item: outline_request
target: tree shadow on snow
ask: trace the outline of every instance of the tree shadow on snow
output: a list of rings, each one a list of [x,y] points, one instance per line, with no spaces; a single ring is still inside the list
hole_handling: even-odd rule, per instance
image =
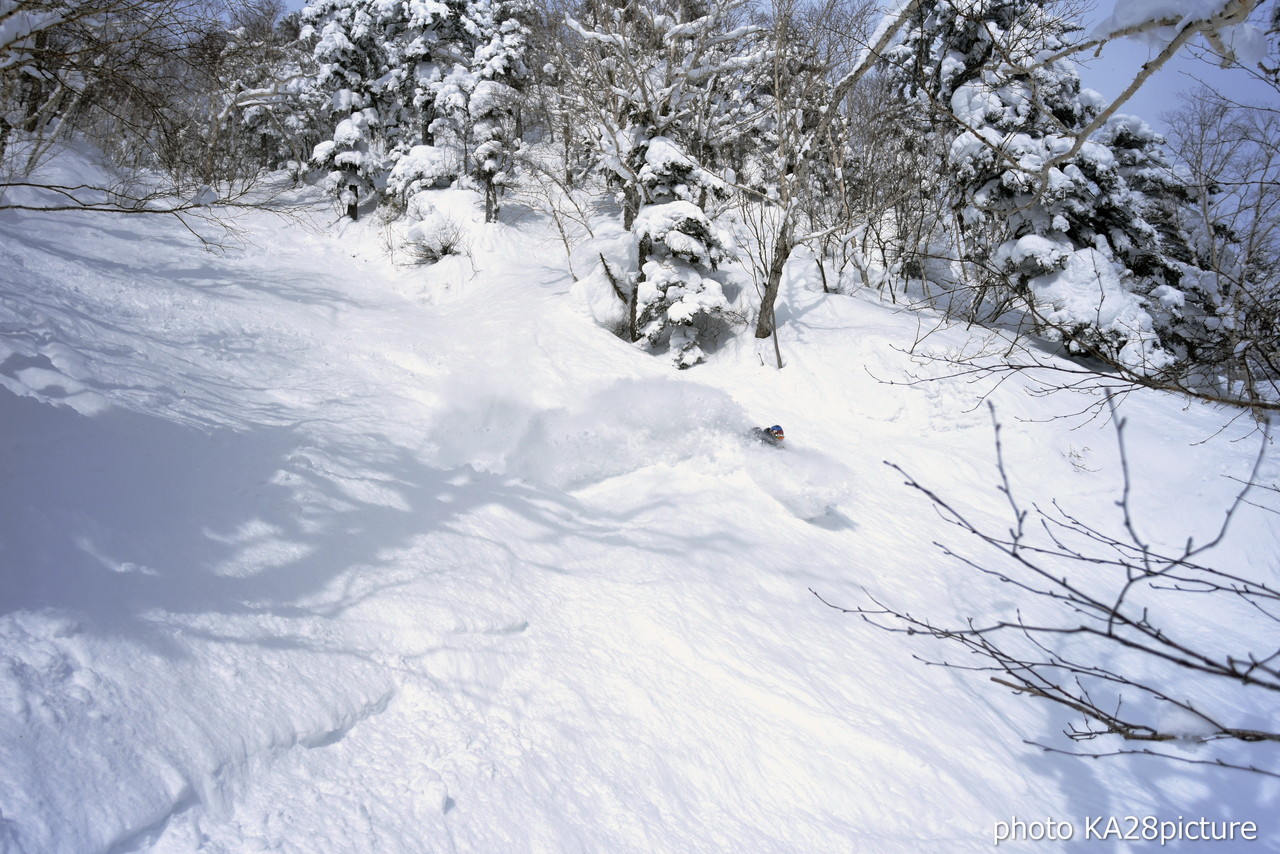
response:
[[[50,232],[58,236],[43,238],[35,236],[28,229],[23,231],[21,241],[27,248],[38,250],[54,258],[103,273],[107,272],[124,281],[151,281],[171,292],[185,287],[203,294],[211,294],[225,300],[243,300],[254,294],[266,293],[287,302],[323,307],[357,304],[345,292],[316,283],[316,277],[304,273],[288,274],[279,270],[261,271],[251,266],[238,271],[216,256],[193,253],[190,235],[182,232],[167,240],[174,248],[182,250],[176,261],[152,258],[144,268],[139,267],[137,259],[116,256],[99,250],[102,243],[87,242],[83,244],[65,238],[65,229]],[[125,229],[102,226],[84,232],[100,240],[104,236],[115,237],[120,245],[128,246],[137,241],[137,233]],[[163,234],[149,234],[148,240],[165,242]],[[34,295],[26,292],[25,297],[29,299]]]
[[[1054,710],[1044,710],[1045,743],[1080,756],[1044,751],[1025,754],[1021,759],[1026,777],[1043,779],[1045,789],[1061,791],[1068,813],[1051,819],[1069,824],[1074,834],[1070,845],[1083,849],[1093,846],[1150,846],[1172,852],[1272,850],[1280,827],[1274,816],[1275,779],[1265,775],[1211,764],[1218,758],[1233,764],[1255,764],[1270,771],[1280,767],[1280,750],[1271,745],[1210,745],[1201,750],[1158,744],[1151,749],[1182,758],[1167,758],[1139,753],[1149,745],[1125,742],[1114,736],[1075,745],[1055,733],[1067,725],[1066,716]],[[1247,839],[1236,829],[1229,838],[1209,841],[1198,837],[1202,832],[1228,834],[1226,824],[1252,821],[1257,827],[1256,840]],[[1152,821],[1173,823],[1164,825],[1165,840],[1152,841],[1141,834],[1161,831]],[[1133,756],[1107,755],[1116,751],[1133,751]],[[1021,817],[1024,821],[1043,820],[1045,816]],[[1216,824],[1201,829],[1200,819]],[[1130,786],[1118,785],[1118,779],[1128,779]],[[1194,822],[1197,826],[1188,831],[1183,829]]]
[[[552,529],[567,532],[566,513],[542,493],[464,467],[453,471],[429,467],[407,451],[369,437],[354,437],[347,447],[324,447],[294,427],[265,427],[248,431],[206,430],[117,409],[92,417],[0,391],[0,478],[4,482],[0,526],[0,617],[14,612],[54,610],[80,622],[84,628],[165,645],[155,620],[163,614],[326,615],[355,603],[353,597],[323,604],[304,602],[346,573],[388,562],[393,551],[481,506],[497,503]]]

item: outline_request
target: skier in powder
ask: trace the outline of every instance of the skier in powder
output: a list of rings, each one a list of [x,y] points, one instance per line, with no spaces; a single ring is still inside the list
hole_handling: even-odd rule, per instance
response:
[[[751,435],[761,442],[776,447],[781,447],[785,438],[783,428],[779,425],[774,425],[767,428],[752,428]]]

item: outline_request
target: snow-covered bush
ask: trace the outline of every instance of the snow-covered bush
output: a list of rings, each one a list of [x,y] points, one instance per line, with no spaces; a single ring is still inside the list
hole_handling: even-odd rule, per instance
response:
[[[632,301],[635,289],[635,276],[630,271],[635,270],[637,249],[633,236],[615,223],[609,223],[597,231],[595,236],[573,248],[570,257],[573,268],[585,272],[574,284],[572,291],[575,298],[587,311],[596,323],[626,341],[636,340],[632,330],[634,319],[631,313]]]
[[[391,170],[387,182],[387,194],[405,203],[420,191],[447,186],[459,175],[459,166],[456,154],[444,148],[430,145],[416,145],[399,159]]]
[[[404,248],[415,264],[435,264],[447,256],[465,254],[465,233],[461,225],[455,220],[435,209],[429,209],[421,212],[421,217],[406,230]]]
[[[1116,264],[1097,249],[1085,248],[1064,255],[1061,248],[1054,246],[1036,262],[1057,267],[1028,280],[1032,303],[1047,337],[1066,342],[1070,351],[1083,354],[1104,354],[1116,363],[1138,374],[1151,374],[1166,368],[1175,360],[1162,346],[1146,301],[1124,286]]]

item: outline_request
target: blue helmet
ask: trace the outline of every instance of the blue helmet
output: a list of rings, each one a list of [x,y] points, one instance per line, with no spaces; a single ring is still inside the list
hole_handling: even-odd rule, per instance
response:
[[[776,441],[782,441],[785,437],[783,429],[780,425],[774,425],[767,428],[766,432]]]

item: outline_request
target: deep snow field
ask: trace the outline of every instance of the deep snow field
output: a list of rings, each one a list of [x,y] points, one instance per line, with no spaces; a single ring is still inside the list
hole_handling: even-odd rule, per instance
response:
[[[778,304],[785,370],[769,367],[773,349],[744,333],[686,372],[624,343],[592,321],[550,224],[514,207],[506,224],[467,224],[468,254],[426,268],[392,263],[376,216],[352,225],[319,201],[293,221],[255,213],[239,220],[245,243],[207,253],[172,219],[0,213],[0,853],[125,852],[663,852],[964,852],[992,850],[995,822],[1056,820],[1074,825],[1074,841],[1007,844],[1000,850],[1155,851],[1156,842],[1083,841],[1086,819],[1116,816],[1256,821],[1256,842],[1165,844],[1172,851],[1280,850],[1280,778],[1145,757],[1087,760],[1048,753],[1024,740],[1065,746],[1066,712],[993,686],[981,675],[919,664],[911,655],[945,655],[936,642],[883,632],[818,600],[854,607],[874,597],[941,619],[1013,612],[1015,595],[939,553],[935,539],[962,550],[968,543],[883,461],[894,462],[980,521],[1007,528],[983,384],[959,378],[900,384],[930,370],[901,351],[934,321],[879,302],[874,294],[826,295],[796,262]],[[1211,536],[1259,448],[1253,422],[1166,395],[1141,391],[1124,400],[1138,525],[1157,544]],[[1120,460],[1109,419],[1075,416],[1098,399],[1078,392],[1029,395],[1029,378],[1013,376],[992,392],[1014,485],[1027,505],[1053,499],[1099,525],[1116,524]],[[1275,582],[1280,529],[1274,512],[1244,506],[1212,561]],[[926,353],[977,346],[978,331],[943,327],[923,342]],[[1199,634],[1253,630],[1191,604],[1185,618]],[[786,451],[750,443],[743,432],[776,422],[787,428]],[[1226,756],[1280,768],[1280,751],[1264,747]],[[1276,483],[1279,455],[1263,463],[1262,480]]]

